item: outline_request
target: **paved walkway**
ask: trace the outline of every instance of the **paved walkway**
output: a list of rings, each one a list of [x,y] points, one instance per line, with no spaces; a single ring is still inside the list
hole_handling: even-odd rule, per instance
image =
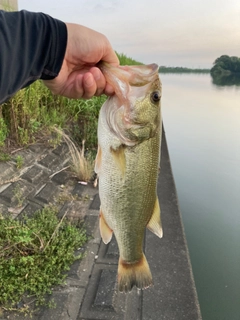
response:
[[[181,220],[179,212],[176,194],[166,143],[164,136],[162,146],[161,173],[158,184],[158,191],[161,207],[164,236],[161,240],[147,230],[145,240],[145,251],[153,276],[154,286],[143,291],[134,289],[128,294],[119,293],[116,289],[116,278],[118,259],[118,250],[115,238],[106,246],[101,241],[98,226],[99,199],[98,190],[89,185],[85,186],[73,181],[70,172],[62,169],[68,166],[69,154],[66,145],[61,145],[54,150],[40,145],[34,145],[25,150],[20,151],[15,155],[21,155],[24,159],[24,167],[18,170],[14,161],[0,164],[0,212],[4,215],[13,215],[32,214],[46,205],[55,202],[59,203],[59,217],[65,214],[72,219],[85,219],[88,232],[92,237],[86,247],[86,257],[81,261],[76,261],[72,266],[67,278],[66,285],[58,287],[54,290],[53,296],[57,306],[53,309],[41,308],[37,313],[33,314],[32,320],[102,320],[106,319],[121,320],[201,320],[199,308]],[[12,313],[4,313],[0,316],[0,320],[29,319]],[[21,194],[22,202],[19,210],[19,197],[16,193]],[[8,179],[9,183],[1,184]],[[61,203],[60,199],[65,199]]]

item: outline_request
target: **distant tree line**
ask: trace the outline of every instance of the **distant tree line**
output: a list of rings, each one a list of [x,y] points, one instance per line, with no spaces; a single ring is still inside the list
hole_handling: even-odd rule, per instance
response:
[[[208,69],[194,69],[183,67],[172,67],[160,66],[159,68],[159,72],[162,73],[208,73],[211,71]]]
[[[226,76],[232,74],[239,74],[240,76],[240,58],[239,58],[235,56],[222,55],[214,61],[214,65],[211,69],[210,71],[212,76]]]

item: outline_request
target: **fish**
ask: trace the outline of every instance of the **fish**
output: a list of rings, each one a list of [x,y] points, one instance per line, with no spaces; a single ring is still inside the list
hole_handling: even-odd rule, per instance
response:
[[[112,66],[101,61],[99,67],[105,77],[107,82],[113,86],[115,94],[107,99],[100,110],[98,122],[98,149],[95,161],[95,171],[98,175],[100,204],[99,224],[102,241],[106,244],[110,242],[114,233],[119,248],[118,279],[118,288],[120,292],[130,292],[135,285],[138,289],[145,289],[153,284],[152,275],[147,261],[143,251],[143,242],[146,227],[159,237],[163,236],[160,214],[160,207],[157,195],[157,181],[159,172],[162,123],[160,102],[162,85],[159,77],[157,64],[133,66]]]

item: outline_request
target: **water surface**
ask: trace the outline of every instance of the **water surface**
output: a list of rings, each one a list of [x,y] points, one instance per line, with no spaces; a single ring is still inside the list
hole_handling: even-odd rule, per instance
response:
[[[212,84],[210,75],[198,74],[165,74],[160,75],[163,85],[162,111],[164,124],[177,191],[191,258],[192,265],[202,313],[204,320],[240,320],[240,87],[233,86],[221,87]]]

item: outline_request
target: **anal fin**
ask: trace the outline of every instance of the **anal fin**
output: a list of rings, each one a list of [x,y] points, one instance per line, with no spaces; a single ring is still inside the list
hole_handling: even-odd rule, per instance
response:
[[[112,237],[113,230],[109,227],[104,217],[102,210],[100,208],[100,217],[99,222],[100,232],[102,239],[105,244],[107,244],[111,241]]]
[[[157,196],[156,199],[155,204],[152,216],[147,226],[148,229],[160,238],[162,238],[163,234],[163,231],[160,216],[160,207],[159,202]]]

